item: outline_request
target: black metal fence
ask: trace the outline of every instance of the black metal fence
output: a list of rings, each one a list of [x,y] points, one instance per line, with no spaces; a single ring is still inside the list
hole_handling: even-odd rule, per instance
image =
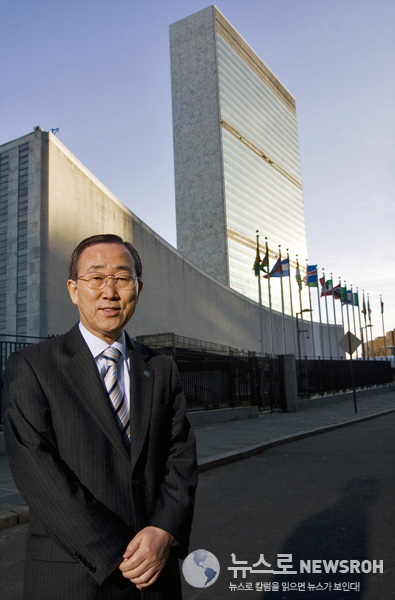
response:
[[[11,353],[23,347],[30,345],[46,338],[31,337],[27,336],[22,337],[11,335],[1,335],[0,344],[0,423],[3,423],[2,398],[3,379],[2,376],[8,358]]]
[[[268,357],[256,356],[254,352],[244,356],[232,354],[222,355],[177,348],[160,349],[173,357],[179,369],[187,400],[187,410],[207,410],[230,407],[257,406],[262,410],[286,410],[284,382],[286,377],[283,357]],[[356,388],[366,388],[393,383],[394,374],[390,361],[310,360],[296,361],[298,393],[300,397],[309,397],[340,392],[352,389],[353,379]]]
[[[260,410],[286,410],[284,385],[285,375],[283,357],[258,356],[254,353],[244,353],[212,347],[208,350],[200,348],[189,348],[158,344],[157,348],[174,359],[179,370],[187,401],[187,409],[191,411],[252,406],[258,406]],[[393,383],[393,372],[390,361],[330,360],[306,360],[296,361],[298,394],[303,398],[348,390],[352,387],[351,366],[353,370],[355,386],[359,388]],[[0,339],[0,376],[4,369],[7,358],[11,352],[38,340]],[[1,417],[1,378],[0,380],[0,421]]]
[[[238,353],[230,352],[226,354],[215,351],[210,352],[200,349],[177,348],[173,346],[159,346],[159,350],[173,358],[177,364],[187,401],[187,409],[191,411],[252,406],[258,406],[262,409],[268,409],[275,410],[281,408],[281,390],[278,360],[276,358],[258,357],[253,353]],[[3,371],[8,357],[10,353],[24,346],[29,345],[28,341],[0,341],[0,375]],[[1,408],[1,390],[0,392],[0,410]]]
[[[277,357],[257,356],[255,352],[246,352],[230,347],[177,335],[172,333],[139,336],[137,341],[154,347],[175,360],[179,370],[187,402],[188,411],[251,406],[258,406],[261,410],[268,409],[274,410],[283,408],[282,397],[281,367]]]
[[[258,363],[254,354],[238,355],[231,354],[225,355],[190,349],[174,348],[160,348],[163,353],[173,356],[178,368],[186,397],[188,410],[209,410],[223,408],[229,408],[257,405],[261,403],[260,378],[260,372]]]
[[[29,345],[31,344],[27,342],[9,341],[0,341],[0,374],[4,373],[3,372],[8,358],[11,353],[25,346]]]
[[[305,359],[307,360],[296,360],[297,367],[298,389],[299,396],[306,397],[314,395],[322,395],[326,393],[336,393],[350,389],[354,379],[354,384],[356,388],[362,388],[393,383],[394,375],[390,361],[368,360],[319,360]]]

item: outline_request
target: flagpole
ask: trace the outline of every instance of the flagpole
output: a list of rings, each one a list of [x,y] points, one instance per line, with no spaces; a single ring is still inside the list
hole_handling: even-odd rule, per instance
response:
[[[310,317],[311,325],[312,336],[313,348],[313,355],[314,359],[316,358],[315,345],[314,327],[313,324],[313,314],[311,298],[311,293],[310,286],[308,282],[308,269],[306,268],[307,285],[308,289],[309,299]],[[308,259],[306,259],[306,263],[308,266]]]
[[[323,336],[322,319],[321,311],[320,298],[320,292],[318,282],[318,267],[317,270],[317,291],[318,307],[319,313],[320,333],[320,343],[322,355],[322,358],[325,358],[325,353]]]
[[[350,324],[348,306],[348,298],[346,281],[344,281],[344,283],[346,291],[346,303],[347,313],[348,329],[347,336],[348,334],[349,346],[350,365],[351,373],[351,380],[353,392],[354,408],[356,414],[357,412],[357,406],[356,395],[355,382],[354,373],[353,358],[351,350],[350,331]]]
[[[283,354],[286,354],[286,343],[285,328],[285,324],[284,303],[283,282],[282,270],[281,269],[280,276],[280,286],[281,294],[282,316],[282,320],[283,342]],[[281,245],[279,245],[279,252],[280,266],[281,264]]]
[[[271,332],[271,354],[274,355],[274,338],[273,325],[272,306],[271,291],[270,276],[267,277],[268,285],[269,307],[270,324]],[[267,258],[269,255],[267,237],[265,237],[265,246]],[[270,273],[269,262],[268,263],[268,274]]]
[[[340,297],[341,303],[340,301],[341,307],[341,315],[342,321],[343,333],[345,328],[344,325],[344,318],[343,303],[342,292]],[[339,277],[340,292],[342,289],[341,282],[341,278]]]
[[[383,335],[384,341],[384,356],[387,357],[386,337],[384,322],[384,302],[383,304],[381,293],[380,295],[380,304],[382,320]]]
[[[287,250],[287,254],[289,273],[289,281],[290,301],[291,320],[291,324],[293,335],[293,339],[294,351],[296,357],[296,345],[295,332],[294,325],[293,304],[292,293],[291,278],[290,261],[288,249]]]
[[[333,283],[333,274],[331,271],[331,278],[332,296],[333,308],[334,320],[334,324],[337,329],[336,309],[335,300],[334,288]],[[337,358],[340,359],[340,351],[338,343],[336,343],[337,351]],[[337,340],[337,335],[336,337],[336,342]]]
[[[256,230],[257,251],[256,258],[256,263],[258,260],[258,268],[256,273],[258,281],[258,286],[259,304],[260,308],[259,312],[260,318],[259,317],[260,325],[261,349],[261,353],[264,354],[264,346],[263,323],[263,313],[262,298],[261,279],[261,275],[259,265],[260,261],[261,262],[259,250],[259,230]]]
[[[371,312],[369,294],[367,294],[368,300],[368,313],[370,329],[371,337],[371,345],[372,357],[373,359],[375,355],[374,352],[374,347],[372,330],[371,317]]]
[[[357,337],[356,321],[355,318],[354,301],[354,297],[352,284],[350,284],[351,295],[351,299],[352,303],[351,302],[353,318],[354,329],[354,333]],[[356,350],[356,358],[358,358],[358,347]]]
[[[327,295],[325,294],[324,298],[325,304],[327,321],[328,341],[330,359],[332,360],[332,355],[331,344],[330,333],[329,318],[327,302]],[[325,289],[326,291],[325,273],[323,268],[323,277]],[[333,296],[333,292],[332,290],[332,294]]]
[[[300,307],[300,314],[302,322],[303,322],[302,300],[301,294],[302,290],[302,280],[300,272],[300,267],[298,259],[298,255],[296,255],[297,266],[296,269],[296,278],[298,286],[299,303]],[[298,348],[300,345],[300,337],[299,332],[297,332],[298,340]],[[305,355],[305,351],[304,336],[302,340],[303,344],[303,348],[304,352],[303,354]],[[300,356],[300,351],[299,353],[299,358]],[[297,321],[297,325],[298,327],[298,323]]]
[[[363,305],[362,312],[364,316],[364,317],[365,326],[364,327],[366,331],[366,342],[367,358],[369,359],[370,352],[369,345],[369,339],[367,321],[367,313],[364,289],[363,292]]]
[[[358,299],[358,315],[359,325],[362,341],[362,359],[365,360],[365,350],[363,342],[363,333],[361,323],[361,317],[360,313],[361,313],[360,309],[359,296],[358,288],[355,289],[357,290],[356,292]]]
[[[347,285],[345,280],[344,283],[344,284],[346,292],[346,309],[347,319],[348,331],[350,331],[350,322],[348,306],[348,302]]]
[[[298,260],[298,255],[296,255],[297,265],[297,271],[296,275],[298,286],[298,293],[299,297],[300,311],[302,311],[302,301],[301,297],[302,285],[300,272],[300,268]]]

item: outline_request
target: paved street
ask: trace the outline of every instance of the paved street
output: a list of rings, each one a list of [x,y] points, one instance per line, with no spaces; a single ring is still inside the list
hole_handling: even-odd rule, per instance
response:
[[[258,600],[297,598],[336,600],[352,599],[371,600],[393,600],[395,596],[395,568],[394,525],[395,521],[394,450],[395,414],[390,414],[272,448],[248,459],[207,471],[200,476],[196,514],[190,550],[202,548],[214,553],[220,561],[221,571],[219,578],[213,586],[203,589],[193,588],[184,582],[184,600],[226,600],[245,596],[242,590],[231,591],[230,584],[252,587],[247,598]],[[238,561],[245,560],[250,567],[264,554],[265,561],[274,567],[278,554],[292,554],[292,565],[299,568],[299,560],[347,560],[384,561],[384,574],[320,574],[276,575],[248,574],[244,580],[240,575],[233,579],[229,570],[232,552]],[[0,549],[2,600],[20,600],[24,545],[26,525],[0,531]],[[305,592],[287,592],[275,591],[275,582],[305,584]],[[335,591],[335,584],[359,584],[360,591]],[[308,591],[308,583],[331,585],[333,589]],[[273,587],[270,592],[256,591],[264,585]]]
[[[22,600],[22,583],[25,545],[25,541],[28,525],[25,524],[7,529],[0,530],[0,571],[1,593],[2,600]]]
[[[251,600],[297,598],[340,600],[345,598],[369,600],[393,600],[395,596],[395,502],[394,476],[395,470],[394,442],[395,438],[395,415],[391,414],[270,449],[257,456],[202,473],[198,490],[197,507],[190,550],[203,548],[213,553],[220,560],[221,570],[219,580],[207,589],[197,589],[185,584],[185,600],[227,600],[247,597]],[[258,561],[260,554],[264,554],[266,562],[273,565],[279,553],[293,554],[293,565],[299,565],[299,560],[350,559],[384,560],[384,573],[375,575],[323,574],[290,576],[256,575],[232,579],[227,567],[232,566],[231,557],[233,552],[238,560],[246,560],[250,566]],[[305,592],[263,592],[256,591],[256,583],[283,581],[306,583]],[[334,591],[334,582],[360,582],[360,592]],[[332,590],[308,592],[308,582],[332,583]],[[230,590],[230,583],[239,585],[243,582],[253,584],[253,591]]]

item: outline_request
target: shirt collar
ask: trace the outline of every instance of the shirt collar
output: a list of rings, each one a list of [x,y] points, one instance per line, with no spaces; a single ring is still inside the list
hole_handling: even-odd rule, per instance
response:
[[[80,331],[92,354],[95,359],[110,346],[108,343],[94,335],[86,329],[80,321],[79,325]],[[112,347],[118,349],[122,354],[125,360],[127,361],[129,356],[127,345],[125,332],[123,331],[120,337],[114,342],[113,341]]]

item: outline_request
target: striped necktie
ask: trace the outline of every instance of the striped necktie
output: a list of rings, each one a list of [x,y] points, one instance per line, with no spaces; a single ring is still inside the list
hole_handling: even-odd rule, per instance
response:
[[[130,414],[127,400],[119,384],[117,368],[117,363],[120,353],[117,349],[109,346],[102,354],[108,367],[104,377],[104,382],[107,390],[122,433],[125,440],[129,445],[130,439]]]

